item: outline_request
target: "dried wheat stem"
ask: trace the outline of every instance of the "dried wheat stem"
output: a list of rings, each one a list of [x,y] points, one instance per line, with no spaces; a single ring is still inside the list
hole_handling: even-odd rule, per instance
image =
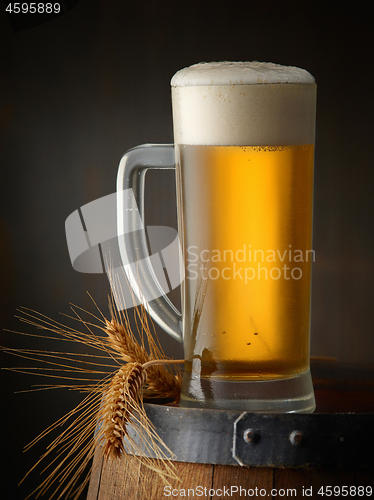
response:
[[[163,359],[154,359],[156,360],[151,360],[147,362],[142,365],[143,368],[146,369],[151,366],[156,365],[175,364],[182,364],[186,361],[184,359],[178,360],[171,359],[167,360]]]

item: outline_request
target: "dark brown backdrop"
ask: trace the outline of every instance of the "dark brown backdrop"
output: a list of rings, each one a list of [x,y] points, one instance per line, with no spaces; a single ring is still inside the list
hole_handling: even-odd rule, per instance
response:
[[[89,290],[104,310],[109,289],[105,275],[81,275],[72,269],[66,245],[64,222],[69,214],[85,203],[114,192],[117,166],[123,153],[135,145],[148,142],[172,143],[172,129],[169,80],[176,70],[199,61],[224,60],[259,60],[299,66],[310,71],[318,82],[318,107],[316,144],[314,242],[316,257],[313,276],[312,354],[337,357],[340,362],[372,363],[374,358],[373,313],[373,223],[372,70],[367,67],[372,58],[373,42],[372,15],[367,2],[344,3],[332,2],[269,1],[221,2],[189,0],[185,3],[168,0],[107,2],[103,0],[80,0],[76,7],[60,18],[34,28],[13,33],[3,10],[0,15],[1,44],[0,49],[0,154],[1,176],[0,252],[1,260],[0,307],[2,328],[23,329],[14,318],[17,306],[31,307],[56,318],[59,312],[68,312],[69,301],[85,307],[90,305],[84,291]],[[0,498],[16,500],[23,498],[37,480],[33,476],[25,487],[17,488],[16,483],[44,448],[22,455],[22,446],[55,419],[62,415],[77,399],[70,393],[12,394],[38,382],[26,376],[2,372],[1,388],[2,414],[2,455]],[[166,173],[158,176],[151,174],[148,185],[148,224],[176,225],[173,174]],[[21,340],[7,332],[0,332],[1,344],[13,347],[23,345],[48,348],[48,342]],[[181,351],[174,341],[159,333],[168,354],[180,355]],[[1,366],[14,366],[23,362],[1,355]]]

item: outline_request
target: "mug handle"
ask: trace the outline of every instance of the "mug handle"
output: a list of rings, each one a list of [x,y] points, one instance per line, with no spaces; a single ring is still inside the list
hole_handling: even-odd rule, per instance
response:
[[[117,232],[120,255],[123,263],[136,262],[136,272],[133,266],[123,265],[130,285],[139,300],[144,303],[144,297],[157,297],[152,300],[147,300],[147,309],[153,319],[170,335],[179,342],[183,342],[182,331],[182,316],[166,295],[156,276],[149,254],[144,225],[140,227],[137,222],[139,216],[144,222],[144,201],[145,175],[148,169],[170,169],[175,170],[175,158],[174,145],[170,144],[159,145],[151,144],[145,144],[127,151],[120,161],[117,178]],[[132,219],[126,214],[124,218],[124,210],[128,205],[125,199],[127,189],[132,189],[138,209],[132,212]],[[125,226],[129,220],[132,226],[130,234]]]

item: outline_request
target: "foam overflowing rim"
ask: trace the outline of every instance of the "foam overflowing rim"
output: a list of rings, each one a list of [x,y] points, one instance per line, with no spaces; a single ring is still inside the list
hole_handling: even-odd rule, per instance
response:
[[[202,86],[248,85],[279,84],[315,84],[315,79],[307,70],[292,66],[285,66],[273,63],[253,61],[251,62],[234,62],[225,61],[221,62],[204,62],[193,65],[180,70],[171,78],[171,87]]]

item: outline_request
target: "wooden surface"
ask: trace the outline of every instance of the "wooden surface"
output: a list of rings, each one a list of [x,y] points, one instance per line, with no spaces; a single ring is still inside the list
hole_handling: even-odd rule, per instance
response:
[[[215,500],[221,498],[239,499],[248,498],[291,498],[324,500],[328,497],[325,488],[332,487],[331,498],[360,498],[365,499],[374,498],[374,491],[371,496],[364,494],[358,495],[358,486],[370,486],[374,489],[374,469],[305,469],[258,467],[244,467],[174,462],[175,471],[180,480],[171,480],[170,485],[173,490],[164,490],[164,484],[157,475],[139,462],[136,458],[129,456],[124,460],[104,463],[98,454],[95,456],[87,500],[158,500],[170,498],[198,498]],[[358,369],[354,367],[341,366],[335,363],[312,363],[312,371],[318,412],[334,413],[339,412],[374,413],[374,380],[372,367],[365,369]],[[232,486],[245,489],[247,496],[239,491],[224,495],[221,491]],[[216,491],[216,496],[209,495],[209,489]],[[358,442],[357,446],[364,449],[365,443]],[[333,490],[333,486],[340,487],[340,495],[337,490]],[[322,486],[324,495],[318,494]],[[342,492],[342,486],[348,487]]]
[[[159,500],[163,498],[188,498],[188,489],[195,489],[194,497],[190,491],[190,498],[223,498],[240,499],[249,497],[248,490],[253,490],[252,498],[260,497],[275,498],[282,496],[287,499],[287,489],[297,490],[293,495],[289,492],[288,497],[299,498],[311,498],[320,499],[326,497],[317,494],[321,487],[332,486],[347,487],[370,486],[374,488],[374,470],[356,470],[296,469],[253,468],[230,466],[195,464],[178,462],[174,463],[179,480],[170,481],[170,485],[173,490],[164,490],[164,485],[159,477],[153,472],[143,466],[133,457],[128,457],[129,462],[108,463],[102,470],[100,461],[95,464],[88,494],[87,500]],[[229,495],[219,495],[220,490],[234,486],[247,490],[247,497],[240,495],[240,490]],[[196,495],[203,490],[195,490],[198,486],[206,489],[206,496]],[[366,496],[351,495],[344,498],[370,498]],[[210,488],[216,490],[216,496],[209,495]],[[312,487],[312,496],[303,494],[307,489],[309,493]],[[278,491],[278,495],[271,495],[273,489]],[[343,498],[341,493],[331,498]]]

